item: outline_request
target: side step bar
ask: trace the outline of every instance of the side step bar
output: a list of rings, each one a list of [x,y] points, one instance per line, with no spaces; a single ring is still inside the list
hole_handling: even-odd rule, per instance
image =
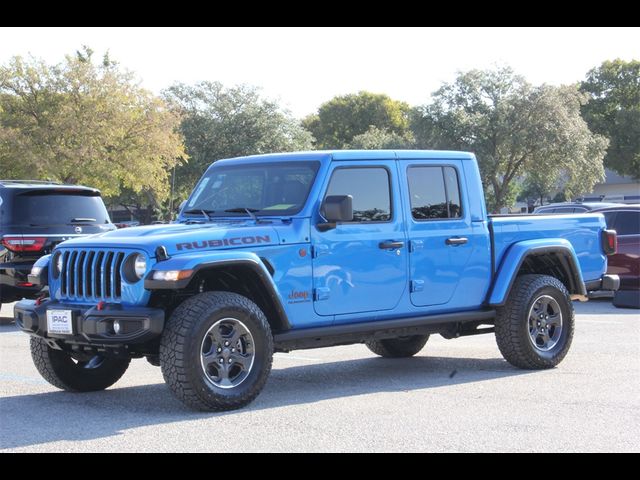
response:
[[[377,321],[301,329],[296,329],[274,334],[274,343],[277,351],[284,351],[361,343],[372,338],[390,338],[407,335],[442,333],[448,338],[473,334],[474,330],[466,330],[456,336],[459,324],[471,323],[482,324],[492,324],[496,314],[495,310],[479,310],[473,311]]]

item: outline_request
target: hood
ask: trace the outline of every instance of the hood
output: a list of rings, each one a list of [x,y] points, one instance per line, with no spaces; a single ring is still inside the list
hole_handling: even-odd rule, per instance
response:
[[[256,224],[252,221],[197,224],[165,224],[126,228],[66,241],[61,245],[65,247],[127,248],[143,250],[153,257],[157,248],[163,245],[169,255],[219,249],[253,248],[260,246],[274,245],[279,243],[279,236],[271,224]]]

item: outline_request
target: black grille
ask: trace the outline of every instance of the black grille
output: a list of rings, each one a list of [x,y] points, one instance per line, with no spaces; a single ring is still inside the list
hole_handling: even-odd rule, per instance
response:
[[[62,270],[60,274],[61,297],[77,300],[98,301],[102,300],[109,301],[119,301],[122,296],[122,276],[121,269],[125,256],[125,252],[108,250],[79,250],[62,251]]]

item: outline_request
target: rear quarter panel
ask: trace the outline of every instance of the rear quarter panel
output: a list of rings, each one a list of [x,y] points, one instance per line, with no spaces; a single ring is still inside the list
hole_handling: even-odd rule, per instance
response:
[[[605,273],[607,265],[607,258],[602,249],[601,242],[601,231],[606,228],[604,217],[600,214],[577,214],[559,215],[540,215],[493,217],[495,259],[496,267],[500,266],[508,249],[515,243],[529,240],[555,238],[565,239],[570,243],[574,250],[585,282],[598,279]]]

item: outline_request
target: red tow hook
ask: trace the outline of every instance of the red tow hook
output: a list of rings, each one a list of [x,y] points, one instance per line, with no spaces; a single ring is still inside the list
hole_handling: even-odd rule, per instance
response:
[[[40,306],[43,302],[49,298],[44,295],[42,295],[35,300],[35,304],[36,306]]]
[[[102,311],[104,308],[105,303],[104,301],[100,301],[97,305],[96,307],[98,311]]]

